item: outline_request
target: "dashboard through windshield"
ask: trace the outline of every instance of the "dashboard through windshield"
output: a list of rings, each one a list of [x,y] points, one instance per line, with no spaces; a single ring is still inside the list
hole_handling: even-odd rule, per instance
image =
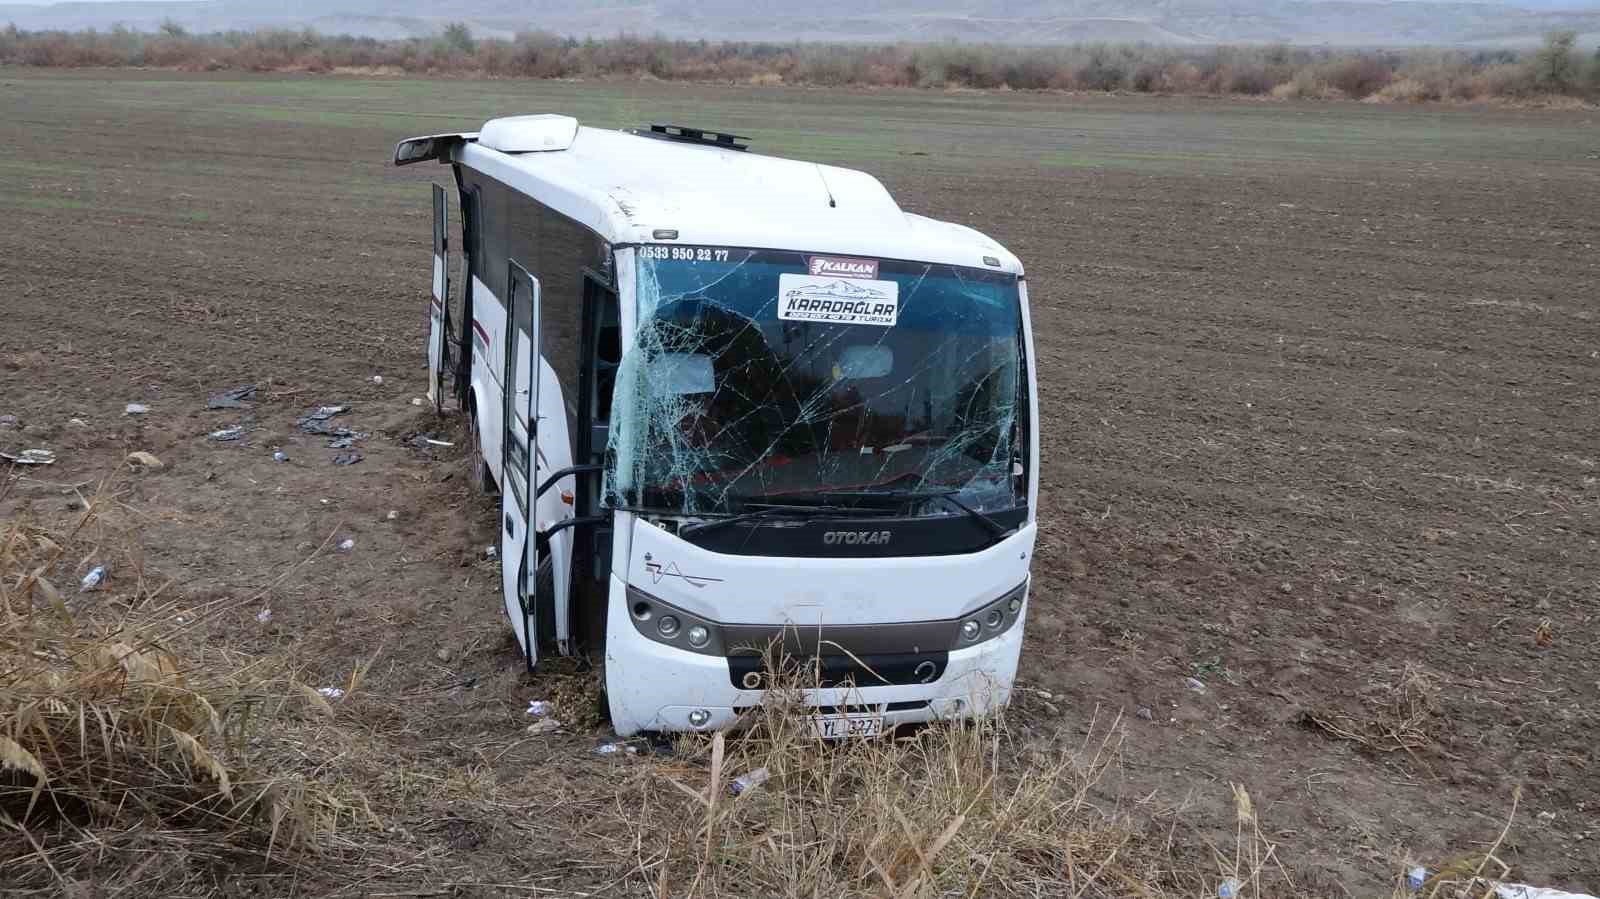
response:
[[[1016,276],[968,267],[766,250],[648,245],[638,248],[636,337],[623,356],[615,387],[606,492],[612,505],[687,515],[737,515],[775,506],[828,506],[943,514],[1016,508],[1025,503],[1026,390],[1021,313]]]

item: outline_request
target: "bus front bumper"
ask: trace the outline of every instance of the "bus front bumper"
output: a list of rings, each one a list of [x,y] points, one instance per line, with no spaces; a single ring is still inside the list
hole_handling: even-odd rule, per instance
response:
[[[626,621],[626,611],[615,609],[608,619],[606,666],[607,695],[614,727],[623,738],[641,732],[715,731],[748,725],[750,711],[761,705],[766,691],[740,689],[731,683],[728,658],[691,652],[644,638]],[[834,714],[881,716],[884,733],[899,725],[979,716],[1004,707],[1009,702],[1022,642],[1026,608],[1018,622],[997,637],[966,649],[950,650],[942,675],[933,683],[864,687],[821,688],[803,691],[806,704]]]

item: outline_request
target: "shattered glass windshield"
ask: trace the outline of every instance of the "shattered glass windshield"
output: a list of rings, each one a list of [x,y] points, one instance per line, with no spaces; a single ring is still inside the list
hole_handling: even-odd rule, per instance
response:
[[[636,335],[618,370],[608,451],[607,496],[615,506],[689,515],[735,514],[773,504],[841,504],[914,514],[952,514],[944,498],[980,511],[1016,508],[1025,503],[1023,332],[1016,276],[981,269],[778,251],[650,245],[639,248]]]

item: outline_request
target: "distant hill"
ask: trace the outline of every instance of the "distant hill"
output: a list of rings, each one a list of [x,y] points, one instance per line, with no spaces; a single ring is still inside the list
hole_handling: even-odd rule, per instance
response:
[[[576,36],[611,37],[621,33],[691,38],[790,41],[940,42],[945,41],[1050,44],[1104,41],[1167,44],[1289,43],[1358,46],[1449,45],[1524,45],[1555,29],[1600,35],[1600,0],[1519,0],[1523,5],[1435,0],[1366,3],[1361,0],[908,0],[713,0],[471,0],[199,0],[192,2],[77,2],[46,6],[0,4],[0,20],[29,30],[126,27],[150,31],[169,20],[197,32],[268,27],[314,28],[323,32],[390,38],[435,34],[448,21],[465,21],[481,36],[507,36],[534,29]]]

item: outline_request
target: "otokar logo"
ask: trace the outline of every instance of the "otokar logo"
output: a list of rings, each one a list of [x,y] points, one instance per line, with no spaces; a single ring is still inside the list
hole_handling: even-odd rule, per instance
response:
[[[827,545],[884,545],[889,543],[893,533],[889,531],[833,531],[823,533],[823,542]]]
[[[808,258],[809,273],[813,276],[828,276],[867,279],[874,279],[878,278],[879,264],[877,260],[871,260],[837,257],[813,256]]]
[[[779,278],[778,317],[782,320],[822,323],[871,325],[891,327],[896,324],[898,313],[898,282],[871,280],[834,276],[819,276],[784,273]]]

